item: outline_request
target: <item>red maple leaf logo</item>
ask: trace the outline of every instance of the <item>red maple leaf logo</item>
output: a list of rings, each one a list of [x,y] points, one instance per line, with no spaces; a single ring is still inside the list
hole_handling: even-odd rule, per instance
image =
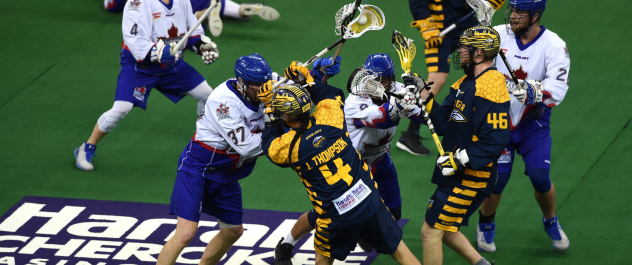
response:
[[[520,67],[518,69],[514,70],[514,73],[517,79],[526,80],[527,80],[528,74],[528,72],[525,72],[523,69],[522,65],[520,65]],[[512,79],[511,76],[506,76],[508,75],[502,74],[508,79]]]
[[[391,141],[392,135],[389,133],[387,133],[384,137],[380,139],[377,145],[379,146],[387,144]]]
[[[185,34],[185,33],[178,35],[178,30],[172,22],[172,27],[168,29],[168,37],[158,37],[158,39],[171,39],[184,36]]]

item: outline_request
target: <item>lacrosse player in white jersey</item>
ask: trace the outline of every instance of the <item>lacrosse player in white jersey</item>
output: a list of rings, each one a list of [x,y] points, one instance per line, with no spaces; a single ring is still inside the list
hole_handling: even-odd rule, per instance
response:
[[[511,141],[499,159],[498,182],[490,197],[483,202],[479,214],[479,224],[477,228],[477,241],[479,250],[487,252],[496,252],[496,246],[494,241],[495,231],[495,214],[504,189],[510,177],[516,152],[521,155],[525,165],[525,174],[529,177],[534,188],[535,197],[544,215],[542,219],[545,232],[549,235],[556,250],[564,250],[569,247],[570,242],[558,221],[555,211],[555,188],[549,176],[551,162],[551,151],[550,120],[552,108],[562,102],[568,89],[568,82],[570,67],[570,61],[566,44],[558,35],[538,23],[547,5],[547,0],[511,0],[506,13],[505,20],[506,24],[494,27],[501,35],[501,48],[520,83],[517,88],[500,56],[496,57],[496,68],[506,76],[511,95],[510,114]]]
[[[181,100],[184,96],[189,95],[198,100],[198,115],[203,113],[206,100],[213,90],[201,75],[192,67],[181,59],[183,50],[175,51],[174,47],[182,38],[197,22],[192,10],[190,0],[130,0],[125,7],[122,26],[123,40],[121,51],[121,66],[118,78],[115,99],[113,107],[101,115],[89,139],[74,151],[77,167],[82,170],[93,170],[92,159],[95,155],[97,144],[103,137],[114,129],[117,125],[131,110],[135,106],[145,109],[150,91],[155,88],[175,103]],[[186,41],[186,47],[202,57],[203,62],[208,65],[215,61],[219,55],[216,44],[206,37],[201,27],[197,27],[191,36]]]
[[[256,53],[251,55],[239,57],[235,64],[235,77],[219,85],[208,99],[205,108],[205,113],[196,121],[196,132],[182,152],[179,160],[176,179],[171,197],[170,214],[178,216],[178,222],[175,234],[165,245],[158,258],[157,265],[172,265],[182,251],[196,234],[201,211],[218,219],[220,231],[209,243],[199,264],[216,264],[228,250],[240,237],[244,231],[242,219],[243,214],[241,188],[238,180],[247,177],[252,173],[257,157],[263,154],[260,144],[262,132],[264,128],[264,106],[257,95],[260,88],[264,86],[272,87],[273,74],[266,60]]]

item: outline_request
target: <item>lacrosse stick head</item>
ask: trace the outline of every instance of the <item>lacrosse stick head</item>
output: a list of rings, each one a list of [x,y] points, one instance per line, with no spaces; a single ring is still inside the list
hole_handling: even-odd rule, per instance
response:
[[[357,10],[360,11],[359,15],[354,18],[352,16],[354,10],[350,10],[349,4],[340,9],[336,15],[336,35],[342,35],[344,39],[355,38],[359,37],[369,30],[379,30],[383,28],[385,24],[385,17],[383,12],[377,6],[369,5],[360,5]]]
[[[349,79],[347,84],[347,88],[350,93],[359,96],[363,96],[370,97],[374,102],[379,101],[380,105],[383,100],[388,98],[385,92],[385,89],[379,81],[377,81],[379,77],[378,74],[374,73],[369,70],[365,68],[361,67],[354,70]]]
[[[490,3],[485,0],[466,0],[466,1],[470,7],[474,10],[477,16],[478,21],[484,26],[489,26],[491,25],[492,17],[496,9],[493,8]]]
[[[404,70],[405,74],[409,74],[412,67],[412,62],[416,54],[416,48],[413,42],[413,40],[405,37],[402,34],[394,29],[392,37],[392,45],[396,50],[399,56],[402,68]]]

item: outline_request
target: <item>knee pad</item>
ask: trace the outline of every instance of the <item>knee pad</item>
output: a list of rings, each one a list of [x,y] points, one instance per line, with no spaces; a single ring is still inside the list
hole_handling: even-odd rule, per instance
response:
[[[316,223],[319,216],[313,208],[312,210],[308,211],[308,212],[307,216],[309,225],[313,228],[317,227],[316,226]]]
[[[398,206],[393,208],[389,208],[389,209],[395,220],[395,221],[399,221],[397,220],[401,219],[401,205]]]
[[[124,117],[130,112],[134,105],[130,102],[124,101],[115,101],[113,107],[109,110],[102,114],[98,120],[97,124],[99,128],[102,132],[107,133],[111,132]]]
[[[204,112],[205,104],[208,98],[213,91],[213,90],[208,84],[205,80],[193,89],[186,93],[196,99],[198,102],[198,106],[197,110],[199,116],[200,115]]]
[[[550,171],[549,169],[539,168],[535,169],[528,170],[528,175],[530,179],[535,190],[539,193],[545,193],[549,191],[550,191],[551,187],[552,187],[551,182],[549,175]]]
[[[498,177],[495,188],[494,189],[492,192],[493,194],[498,195],[502,193],[511,175],[511,172],[506,172],[508,173],[498,173]]]

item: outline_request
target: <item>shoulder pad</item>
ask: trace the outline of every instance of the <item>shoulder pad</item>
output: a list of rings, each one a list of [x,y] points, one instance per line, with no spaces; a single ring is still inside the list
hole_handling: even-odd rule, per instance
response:
[[[341,108],[341,104],[340,100],[330,99],[325,99],[318,103],[316,107],[315,111],[311,116],[315,118],[317,125],[326,125],[342,129],[345,123],[343,110]]]
[[[455,89],[453,90],[458,90],[460,86],[460,85],[467,76],[464,76],[461,78],[452,85],[451,88]]]
[[[495,70],[491,70],[486,72],[482,75],[477,78],[475,82],[476,91],[475,96],[481,97],[495,103],[501,103],[508,102],[510,98],[507,87],[506,79],[501,72]]]

